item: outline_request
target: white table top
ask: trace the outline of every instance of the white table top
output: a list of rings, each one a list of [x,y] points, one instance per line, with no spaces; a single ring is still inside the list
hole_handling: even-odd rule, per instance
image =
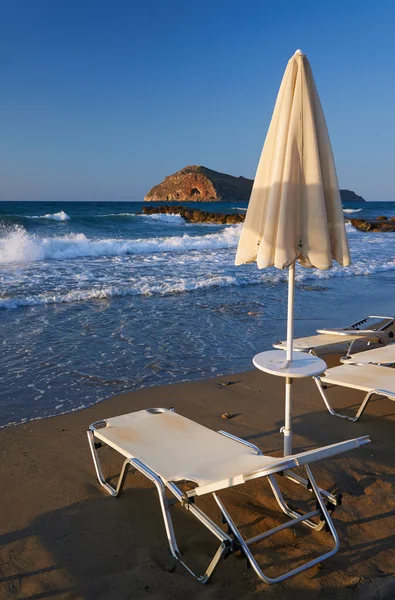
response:
[[[282,350],[269,350],[271,351],[262,352],[254,356],[253,363],[256,368],[273,375],[292,378],[296,378],[311,377],[323,373],[327,368],[326,362],[316,356],[301,352],[293,352],[293,359],[291,363],[286,360],[286,352]]]

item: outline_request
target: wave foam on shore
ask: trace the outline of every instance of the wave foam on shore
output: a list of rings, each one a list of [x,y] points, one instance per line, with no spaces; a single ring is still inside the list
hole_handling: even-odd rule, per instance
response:
[[[131,254],[148,254],[154,252],[174,252],[234,247],[236,246],[240,233],[240,226],[231,226],[218,233],[213,233],[202,236],[194,236],[188,235],[157,238],[138,239],[134,240],[110,238],[96,239],[87,238],[83,233],[79,233],[50,237],[41,237],[27,233],[23,227],[17,226],[0,240],[0,263],[27,263],[48,260],[65,260],[83,257],[93,257],[116,256]]]

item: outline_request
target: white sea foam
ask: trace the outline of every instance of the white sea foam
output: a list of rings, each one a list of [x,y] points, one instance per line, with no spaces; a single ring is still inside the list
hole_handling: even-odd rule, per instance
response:
[[[273,268],[260,271],[253,264],[242,269],[234,268],[226,275],[220,267],[220,272],[208,276],[200,274],[195,277],[189,273],[182,276],[171,275],[171,270],[164,271],[163,279],[137,278],[126,284],[111,284],[83,289],[79,288],[69,291],[58,290],[27,294],[22,296],[17,295],[0,298],[0,309],[11,309],[26,306],[67,303],[100,299],[109,299],[124,296],[162,296],[218,287],[238,287],[266,283],[272,285],[286,283],[287,279],[287,271]],[[346,278],[356,276],[366,276],[395,270],[395,256],[382,260],[378,257],[374,259],[356,260],[351,266],[344,268],[335,263],[332,269],[321,271],[317,269],[305,269],[297,266],[296,280],[299,284],[311,280],[326,280],[336,278]],[[223,251],[221,264],[225,258]]]
[[[343,212],[349,214],[353,213],[357,213],[363,210],[362,209],[362,208],[357,209],[347,208],[343,208]]]
[[[32,216],[28,217],[28,218],[35,219],[45,219],[57,221],[63,221],[70,220],[69,214],[68,216],[67,213],[62,210],[56,213],[42,215]]]
[[[145,215],[147,214],[143,214],[135,215],[141,218],[144,218],[156,221],[179,224],[185,223],[184,219],[182,218],[180,214],[170,213],[164,214],[158,213],[154,213],[156,214]]]
[[[155,252],[179,252],[191,250],[201,250],[236,247],[240,233],[240,226],[229,226],[219,233],[209,234],[202,236],[192,236],[188,235],[131,240],[110,238],[102,239],[89,239],[83,233],[49,237],[44,237],[28,234],[24,228],[19,226],[15,228],[4,237],[0,239],[0,263],[24,263],[47,260],[65,260],[86,257],[117,256],[131,254],[149,254]]]
[[[101,217],[135,217],[136,215],[136,213],[108,213],[110,214],[94,215],[92,216]]]
[[[154,220],[158,220],[166,222],[182,221],[181,215],[172,213],[166,214],[159,214],[161,213],[149,215],[137,213],[132,213],[124,212],[122,213],[110,213],[94,215],[96,217],[102,218],[111,217],[118,217],[122,218],[129,217],[131,218],[136,217],[145,218]]]
[[[5,298],[0,298],[0,308],[12,309],[22,306],[33,306],[47,304],[69,303],[79,301],[85,301],[99,299],[107,299],[122,296],[129,296],[144,295],[142,296],[177,294],[183,292],[214,287],[228,287],[234,285],[239,285],[236,278],[229,276],[217,276],[196,280],[186,280],[181,279],[176,282],[159,282],[152,284],[146,284],[143,282],[134,286],[105,286],[101,288],[95,288],[83,290],[75,290],[65,293],[45,293],[23,297]]]
[[[90,238],[81,233],[49,237],[29,234],[22,226],[17,226],[0,236],[0,260],[3,295],[0,299],[0,308],[15,308],[19,306],[64,303],[122,296],[133,296],[174,294],[213,287],[230,287],[266,283],[275,285],[286,281],[287,272],[275,269],[258,270],[255,265],[234,267],[234,256],[242,225],[234,225],[215,232],[197,236],[183,235],[142,239]],[[352,264],[344,269],[335,262],[332,269],[325,271],[297,267],[296,279],[300,283],[310,280],[325,280],[342,277],[367,276],[395,270],[395,234],[386,232],[371,234],[358,231],[350,224],[346,224],[351,250]],[[73,264],[67,264],[63,261],[80,258],[94,259],[89,262],[76,260]]]

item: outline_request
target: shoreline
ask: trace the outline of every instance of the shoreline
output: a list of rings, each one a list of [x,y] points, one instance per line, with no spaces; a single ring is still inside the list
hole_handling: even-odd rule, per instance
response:
[[[70,414],[77,413],[88,410],[98,405],[109,402],[118,397],[145,391],[154,388],[166,388],[170,386],[175,386],[183,384],[195,384],[202,383],[222,378],[222,379],[245,374],[255,370],[252,364],[252,356],[251,359],[251,366],[244,369],[233,369],[225,372],[208,374],[202,378],[192,378],[193,371],[190,376],[184,379],[171,382],[167,381],[149,383],[135,389],[124,390],[88,405],[70,409],[63,412],[47,415],[39,416],[17,422],[10,422],[0,426],[0,436],[3,431],[28,425],[36,422],[63,417]],[[331,361],[333,356],[342,356],[346,350],[341,351],[343,344],[339,345],[328,350],[321,349],[320,356],[325,360]],[[271,350],[272,346],[268,348],[263,348],[262,351]]]
[[[210,585],[204,588],[179,565],[170,573],[168,566],[170,557],[154,491],[140,475],[128,475],[123,494],[117,500],[106,495],[96,480],[85,433],[90,422],[132,411],[155,406],[175,407],[176,411],[215,430],[222,429],[251,440],[269,454],[281,454],[282,436],[279,432],[284,412],[284,381],[254,370],[205,380],[150,387],[118,395],[81,410],[0,430],[2,490],[2,531],[0,596],[5,600],[53,597],[64,599],[137,598],[150,596],[157,598],[206,597],[249,598],[252,591],[265,591],[269,596],[278,594],[286,600],[315,597],[366,600],[391,598],[395,589],[395,551],[391,531],[395,524],[393,493],[394,489],[393,427],[394,419],[389,401],[372,402],[362,420],[354,424],[329,416],[312,380],[294,382],[294,449],[298,451],[366,434],[371,434],[373,444],[313,466],[321,485],[338,487],[344,494],[343,506],[336,510],[334,520],[342,541],[339,552],[323,564],[272,588],[262,584],[239,557],[230,557],[216,572]],[[239,521],[256,522],[258,514],[261,527],[282,516],[275,512],[266,486],[252,482],[247,486],[225,492],[226,501],[231,503]],[[275,563],[315,549],[315,535],[300,529],[279,538],[278,554],[272,552],[278,541],[263,549],[261,560],[269,553]],[[211,547],[199,526],[175,509],[175,525],[181,528],[181,548],[190,539],[205,559]],[[119,474],[120,457],[106,448],[103,452],[105,473]],[[359,392],[338,390],[335,405],[348,408],[361,397]],[[339,354],[324,357],[329,365],[338,363]],[[226,421],[220,417],[226,412],[234,416]],[[186,559],[194,559],[193,552],[186,552]]]
[[[193,369],[172,379],[167,372],[158,379],[152,379],[143,383],[138,382],[135,387],[130,387],[126,389],[108,390],[106,397],[100,397],[93,402],[88,398],[82,400],[82,395],[74,407],[50,414],[41,414],[31,417],[26,417],[26,421],[9,420],[0,424],[0,433],[10,428],[18,427],[39,421],[58,417],[88,409],[108,401],[122,394],[136,393],[155,388],[163,387],[185,383],[191,384],[204,382],[216,377],[230,377],[238,373],[246,373],[253,369],[252,361],[253,355],[259,352],[272,349],[272,343],[262,336],[262,345],[254,350],[250,348],[251,353],[245,361],[241,355],[231,361],[238,363],[231,367],[225,363],[220,366],[217,371],[211,373],[206,364],[204,371],[197,371]],[[359,317],[369,314],[369,296],[357,311],[351,304],[343,307],[343,315],[341,321],[334,314],[335,305],[329,306],[330,318],[320,318],[310,315],[308,319],[295,318],[295,338],[315,334],[317,329],[324,327],[328,328],[338,326],[339,322],[345,325],[355,321]],[[377,314],[392,315],[392,307],[389,311],[390,302],[382,296],[375,306]],[[321,349],[320,354],[323,358],[332,352],[338,352],[340,357],[345,353],[346,349],[340,345],[329,350],[326,354]],[[271,331],[270,341],[284,339],[285,331]],[[373,277],[388,279],[392,274],[384,272],[360,278],[367,281]],[[68,397],[68,385],[64,384],[60,400],[67,406]],[[248,316],[251,322],[259,320],[260,313]],[[356,351],[367,349],[366,345],[356,345]],[[49,406],[47,410],[56,411],[56,404],[52,401],[53,407]],[[302,301],[302,294],[298,294],[296,300],[297,304]],[[302,282],[301,287],[306,287],[308,294],[310,287]],[[369,285],[370,293],[374,295],[374,287]],[[14,399],[12,406],[19,407],[18,402]],[[267,328],[267,321],[262,321],[261,326]],[[341,282],[343,286],[348,282],[343,280]],[[2,396],[6,397],[6,390]],[[316,287],[320,292],[320,286]],[[361,296],[360,300],[365,298]]]

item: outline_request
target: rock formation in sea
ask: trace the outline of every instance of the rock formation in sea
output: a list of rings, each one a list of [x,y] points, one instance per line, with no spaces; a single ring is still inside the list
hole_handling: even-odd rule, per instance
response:
[[[143,200],[148,201],[186,201],[199,202],[231,201],[248,202],[253,184],[253,180],[241,176],[237,177],[215,171],[203,166],[187,166],[174,174],[167,176],[161,183],[154,186],[147,194]],[[350,190],[340,190],[342,202],[365,202],[363,198]]]
[[[203,166],[187,166],[174,174],[166,177],[163,182],[153,187],[144,198],[145,201],[202,201],[206,202],[213,201],[248,201],[251,193],[253,181],[242,176],[236,177],[209,169]]]
[[[385,216],[379,216],[374,219],[370,220],[358,219],[347,219],[347,222],[351,223],[355,228],[361,231],[368,232],[395,232],[395,217],[388,218]]]

